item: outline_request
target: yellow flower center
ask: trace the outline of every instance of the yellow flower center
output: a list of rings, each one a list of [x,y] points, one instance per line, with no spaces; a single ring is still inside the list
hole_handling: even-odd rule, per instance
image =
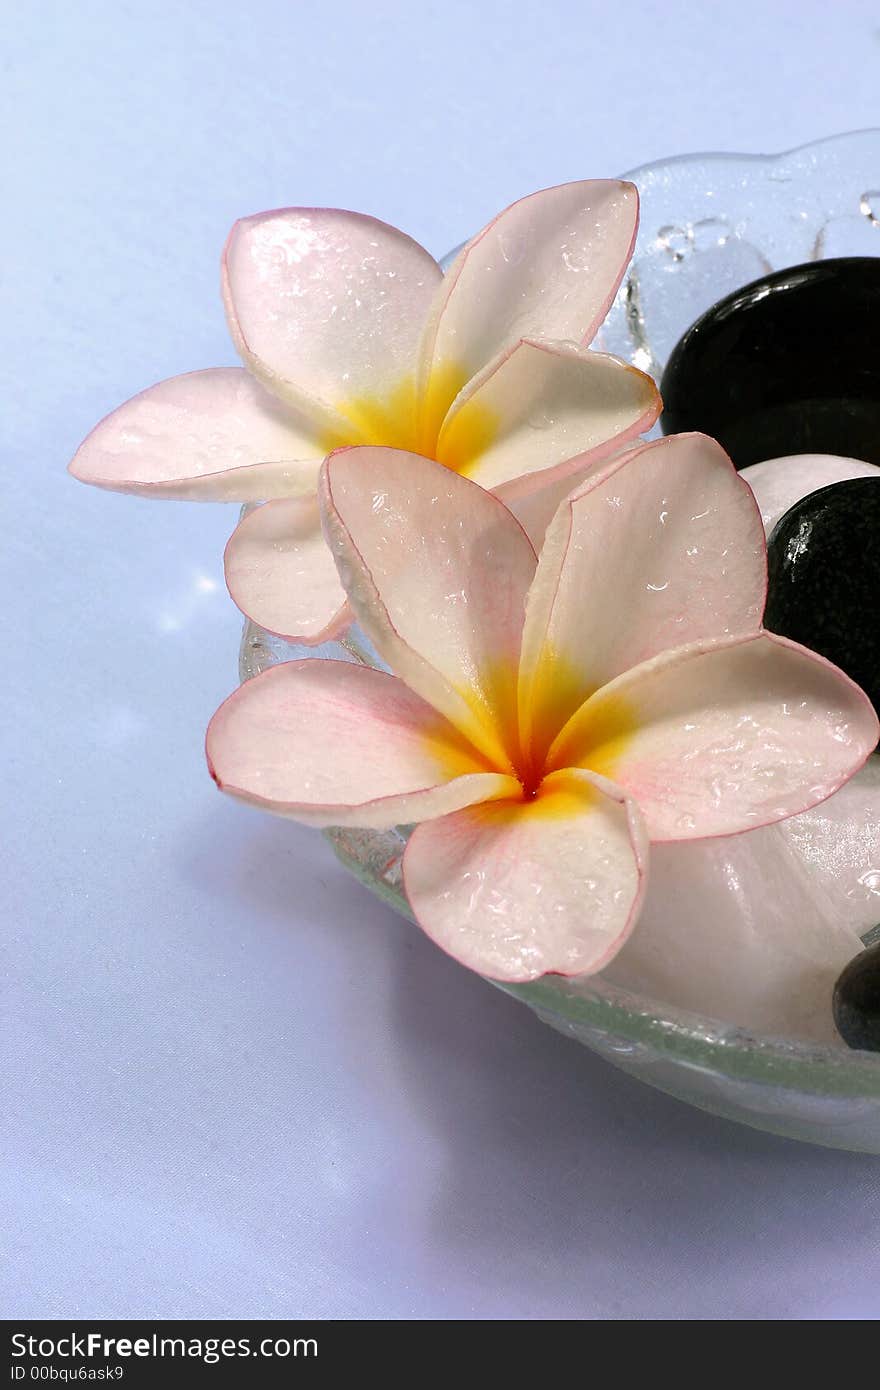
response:
[[[579,710],[556,739],[550,738],[550,749],[535,771],[526,764],[524,770],[518,773],[523,786],[523,799],[531,803],[532,815],[550,819],[569,818],[583,812],[585,791],[583,783],[574,783],[569,770],[578,768],[594,772],[614,782],[617,767],[635,728],[635,720],[625,701],[618,696],[599,698],[591,711]],[[550,730],[538,728],[539,743],[545,742]]]
[[[444,429],[444,421],[454,400],[469,378],[469,374],[457,364],[449,362],[434,367],[424,392],[418,392],[414,375],[406,375],[385,396],[363,395],[336,402],[336,410],[350,426],[350,430],[328,431],[320,438],[320,445],[326,453],[346,445],[378,445],[410,451],[435,460],[464,475],[498,436],[499,424],[497,415],[477,400],[465,401]]]
[[[636,712],[619,694],[585,691],[582,678],[556,653],[546,652],[540,663],[529,695],[530,718],[518,719],[517,670],[504,666],[483,673],[482,687],[461,692],[485,735],[478,741],[484,750],[485,768],[515,776],[522,786],[522,799],[543,804],[546,798],[548,815],[563,807],[558,795],[565,770],[573,767],[589,770],[613,781],[620,762],[637,727]]]
[[[533,716],[524,737],[517,714],[517,669],[486,672],[479,688],[460,691],[476,721],[460,747],[443,735],[441,741],[451,777],[475,770],[496,770],[516,777],[522,786],[522,798],[534,806],[534,814],[568,814],[571,802],[583,805],[583,790],[564,793],[565,768],[585,768],[611,779],[636,725],[632,713],[620,697],[602,696],[586,711],[582,677],[548,647],[541,658],[531,692]],[[410,451],[437,461],[465,476],[500,434],[498,416],[476,398],[464,402],[447,424],[448,411],[470,375],[453,361],[433,368],[425,390],[419,394],[414,374],[406,375],[386,395],[364,395],[337,402],[336,410],[349,428],[327,433],[320,441],[326,452],[348,445],[377,445]]]

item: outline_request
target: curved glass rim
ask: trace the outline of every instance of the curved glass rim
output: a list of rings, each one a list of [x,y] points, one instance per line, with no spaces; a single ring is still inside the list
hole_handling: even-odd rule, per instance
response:
[[[862,139],[880,141],[880,127],[863,127],[856,130],[827,136],[773,153],[754,153],[698,151],[671,156],[639,165],[619,177],[635,182],[655,174],[668,167],[705,161],[730,162],[742,163],[747,162],[761,163],[776,162],[804,152],[829,148],[844,142],[850,149],[854,142]]]

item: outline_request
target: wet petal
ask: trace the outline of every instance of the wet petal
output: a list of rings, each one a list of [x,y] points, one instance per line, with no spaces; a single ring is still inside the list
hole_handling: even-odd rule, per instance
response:
[[[200,371],[169,379],[139,394],[106,417],[83,442],[70,466],[70,472],[81,481],[115,491],[189,500],[256,501],[313,491],[323,453],[310,430],[299,427],[292,414],[240,367]]]
[[[610,180],[574,182],[537,192],[512,204],[467,244],[450,268],[439,291],[424,347],[426,360],[442,375],[454,363],[461,373],[461,385],[521,338],[567,339],[584,346],[590,342],[609,308],[632,253],[638,220],[638,193],[633,184]]]
[[[576,491],[588,477],[603,470],[618,449],[616,444],[608,450],[598,449],[586,455],[576,456],[565,465],[549,470],[529,492],[521,493],[516,483],[503,485],[495,490],[497,495],[509,508],[525,530],[537,553],[541,551],[547,530],[561,504]]]
[[[515,733],[516,675],[526,594],[537,561],[529,540],[506,508],[491,494],[433,461],[393,449],[363,448],[340,451],[329,458],[322,473],[321,502],[325,528],[354,612],[381,656],[396,673],[504,767],[508,766],[505,751]]]
[[[371,217],[334,209],[286,209],[242,219],[232,229],[224,255],[223,285],[227,313],[236,346],[251,369],[278,394],[314,416],[328,450],[343,443],[370,442],[370,420],[385,400],[398,394],[397,409],[407,414],[406,429],[414,429],[416,354],[427,316],[442,275],[432,256],[405,234]]]
[[[428,936],[460,962],[488,977],[510,981],[528,981],[549,972],[576,975],[599,971],[621,947],[636,921],[646,872],[646,841],[637,809],[603,778],[570,772],[548,779],[535,800],[509,800],[469,808],[416,828],[402,861],[405,889],[414,914]]]
[[[264,809],[316,826],[343,825],[381,829],[449,813],[472,803],[511,792],[512,780],[493,773],[449,724],[392,675],[340,661],[304,660],[279,665],[244,683],[216,712],[208,728],[206,750],[209,768],[220,789]]]
[[[231,596],[242,612],[263,628],[293,641],[314,644],[330,640],[352,621],[332,556],[322,534],[317,498],[278,499],[253,511],[240,522],[227,545],[225,556],[226,581]]]
[[[639,803],[652,841],[693,839],[737,833],[795,815],[823,801],[859,769],[878,742],[878,720],[865,694],[834,666],[804,648],[767,632],[721,643],[693,645],[678,652],[668,652],[618,678],[584,705],[550,751],[550,766],[584,765],[612,778]]]
[[[523,645],[523,710],[531,715],[536,749],[539,753],[586,697],[626,670],[679,645],[759,630],[766,592],[765,538],[754,499],[719,445],[702,435],[670,437],[620,455],[589,477],[560,508],[546,534],[529,602]]]
[[[660,412],[660,399],[652,379],[615,358],[564,343],[522,341],[507,356],[477,377],[460,393],[440,433],[436,458],[490,490],[520,479],[522,491],[535,486],[534,474],[559,467],[575,457],[598,449],[607,454],[649,429]],[[506,498],[515,493],[508,487]]]

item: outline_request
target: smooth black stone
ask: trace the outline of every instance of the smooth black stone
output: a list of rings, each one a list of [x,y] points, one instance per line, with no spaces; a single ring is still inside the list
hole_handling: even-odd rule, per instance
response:
[[[846,966],[835,984],[833,996],[833,1014],[836,1027],[849,1047],[880,1052],[880,943],[863,951]]]
[[[685,333],[671,354],[660,384],[665,409],[660,422],[665,434],[699,430],[719,440],[739,469],[762,460],[797,453],[832,453],[880,464],[880,353],[876,350],[880,323],[880,258],[854,257],[814,262],[770,274],[720,300]]]
[[[786,512],[772,532],[768,542],[768,595],[763,624],[771,631],[790,638],[829,658],[861,686],[879,711],[880,700],[880,479],[862,478],[834,483],[806,496]]]

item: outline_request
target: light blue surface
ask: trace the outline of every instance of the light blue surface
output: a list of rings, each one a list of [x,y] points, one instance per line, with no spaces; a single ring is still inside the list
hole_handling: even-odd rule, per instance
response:
[[[234,509],[136,501],[77,487],[62,471],[82,435],[110,408],[154,380],[196,367],[233,362],[218,296],[218,251],[235,216],[286,203],[345,205],[397,222],[439,255],[517,195],[566,178],[616,173],[656,157],[700,148],[771,150],[879,121],[880,21],[875,3],[628,4],[551,0],[529,14],[515,4],[290,3],[93,3],[4,6],[2,289],[5,657],[3,858],[5,1124],[2,1178],[12,1250],[3,1267],[5,1316],[640,1318],[872,1317],[880,1313],[876,1161],[790,1145],[701,1116],[623,1078],[457,967],[345,876],[317,835],[221,800],[205,774],[203,726],[235,679],[239,621],[222,588],[221,554]]]

